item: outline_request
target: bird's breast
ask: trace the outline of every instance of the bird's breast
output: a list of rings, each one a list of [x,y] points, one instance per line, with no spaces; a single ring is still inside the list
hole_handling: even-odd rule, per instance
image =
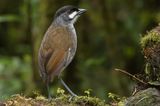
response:
[[[74,52],[74,49],[76,52],[77,46],[77,37],[76,32],[74,26],[69,26],[70,35],[69,33],[70,36],[71,44],[72,45],[71,50],[72,48]]]
[[[69,27],[70,32],[71,30],[70,35],[71,45],[68,50],[68,59],[67,59],[69,63],[71,62],[76,52],[77,46],[77,37],[76,32],[74,27]]]

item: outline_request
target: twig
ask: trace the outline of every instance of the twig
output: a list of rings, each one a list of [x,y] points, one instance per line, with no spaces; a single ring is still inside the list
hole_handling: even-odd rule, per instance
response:
[[[143,97],[143,98],[139,100],[134,104],[136,105],[145,99],[149,97]]]
[[[120,69],[116,69],[114,70],[125,74],[129,76],[143,84],[147,85],[147,83],[143,81],[131,74],[124,70]]]

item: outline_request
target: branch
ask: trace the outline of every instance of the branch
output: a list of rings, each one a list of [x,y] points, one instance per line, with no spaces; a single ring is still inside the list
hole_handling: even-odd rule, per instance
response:
[[[117,71],[127,75],[141,83],[147,85],[149,83],[147,83],[142,80],[141,80],[133,75],[124,70],[120,69],[115,69],[115,71]]]

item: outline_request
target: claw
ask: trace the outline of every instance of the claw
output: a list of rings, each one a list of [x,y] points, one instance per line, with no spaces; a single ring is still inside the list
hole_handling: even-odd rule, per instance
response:
[[[69,102],[70,102],[74,99],[72,98],[79,97],[77,95],[73,95],[69,97]]]

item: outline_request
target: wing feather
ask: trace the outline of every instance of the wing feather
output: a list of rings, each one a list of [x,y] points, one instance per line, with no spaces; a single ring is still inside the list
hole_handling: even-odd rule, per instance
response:
[[[68,32],[67,28],[63,27],[56,27],[56,28],[52,25],[48,30],[45,35],[42,41],[39,51],[39,62],[40,72],[42,76],[42,77],[45,81],[48,77],[50,81],[54,78],[54,76],[58,75],[65,65],[67,60],[68,50],[70,48],[71,44],[70,32]]]

